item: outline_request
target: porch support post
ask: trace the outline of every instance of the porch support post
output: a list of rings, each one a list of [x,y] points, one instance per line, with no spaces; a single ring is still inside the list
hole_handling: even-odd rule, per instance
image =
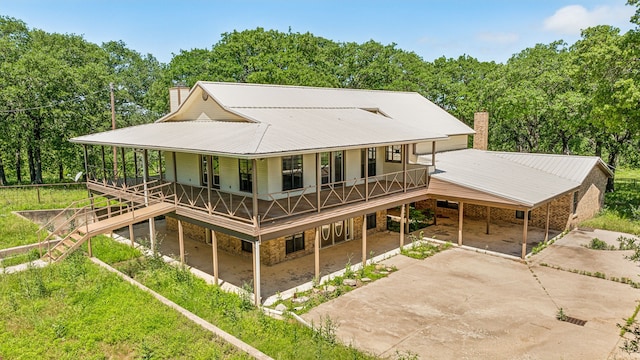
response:
[[[320,212],[321,208],[321,190],[322,186],[321,181],[322,183],[321,176],[321,153],[317,152],[319,153],[316,153],[316,196],[317,212]],[[315,276],[318,276],[317,272]],[[316,233],[316,237],[317,239],[317,235]]]
[[[253,252],[254,254],[253,259],[254,281],[254,299],[255,305],[259,307],[261,305],[260,286],[260,241],[253,241]]]
[[[211,230],[211,237],[212,253],[213,269],[214,281],[215,285],[219,285],[218,263],[217,244],[217,239],[216,234],[214,230]]]
[[[365,201],[368,201],[369,197],[369,186],[368,182],[369,172],[369,153],[368,155],[369,150],[368,147],[365,151],[365,157],[364,162],[365,160],[364,171],[365,192]]]
[[[458,229],[458,244],[460,247],[463,243],[463,229],[464,209],[464,204],[463,202],[459,202],[459,210],[458,214],[459,218]]]
[[[252,206],[252,213],[254,224],[254,226],[258,227],[258,198],[257,191],[258,187],[257,180],[257,161],[255,158],[251,160],[252,162],[252,201],[253,199]]]
[[[489,235],[490,233],[490,226],[491,212],[491,208],[492,207],[488,206],[486,208],[487,215],[486,213],[486,234]]]
[[[126,166],[125,149],[123,146],[121,149],[121,158],[122,168],[123,174],[122,172],[123,178],[123,185],[125,185],[126,187],[127,181]]]
[[[133,224],[129,224],[129,238],[130,236],[131,247],[134,247],[135,243],[135,238]]]
[[[320,278],[320,264],[319,260],[320,248],[320,227],[316,227],[315,230],[314,252],[315,264],[315,277],[318,282]]]
[[[147,183],[149,180],[148,163],[148,151],[145,149],[143,149],[143,181],[144,197],[145,205],[148,207],[149,203],[148,184]],[[149,220],[149,235],[151,247],[151,250],[154,254],[156,250],[155,227],[155,221],[152,216]]]
[[[367,257],[367,216],[366,214],[362,216],[363,220],[362,221],[362,262],[363,270],[366,265]]]
[[[158,150],[158,169],[159,179],[161,183],[163,179],[162,164],[162,154],[160,150]]]
[[[402,144],[402,156],[403,160],[402,161],[403,181],[403,192],[407,192],[407,172],[408,152],[408,145],[404,144],[403,146]]]
[[[432,141],[432,148],[431,159],[432,165],[434,168],[435,171],[435,162],[436,146],[436,142],[434,141]]]
[[[406,208],[405,215],[406,218],[405,223],[405,232],[406,234],[410,234],[410,204],[406,204]]]
[[[545,236],[544,240],[545,242],[548,241],[549,235],[550,214],[550,209],[551,203],[550,201],[547,205],[546,221],[545,230]]]
[[[179,242],[180,260],[181,264],[184,264],[185,259],[184,248],[184,238],[182,221],[179,219],[177,220],[178,226],[178,236]]]
[[[524,261],[526,254],[527,234],[528,223],[528,219],[530,211],[530,210],[526,209],[524,214],[523,227],[522,249],[521,257]]]
[[[212,212],[211,198],[212,194],[211,191],[213,184],[213,156],[209,155],[208,157],[207,155],[207,190],[208,202],[209,214],[213,213]]]
[[[403,203],[401,206],[400,225],[400,249],[402,249],[404,245],[405,229],[404,223],[405,221],[405,207]]]
[[[101,146],[101,151],[102,169],[103,181],[106,181],[107,179],[106,168],[105,153],[104,146]]]
[[[92,249],[91,236],[87,241],[88,255],[89,257],[93,257],[92,253]]]
[[[137,157],[137,153],[134,147],[133,152],[134,168],[135,184],[138,184],[138,174],[139,174]]]
[[[177,190],[177,172],[176,155],[175,151],[173,152],[172,153],[173,171],[173,175],[174,195],[177,206],[178,197]]]

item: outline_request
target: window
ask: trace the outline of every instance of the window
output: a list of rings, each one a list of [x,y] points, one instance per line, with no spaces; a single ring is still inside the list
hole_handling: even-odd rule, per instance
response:
[[[402,145],[395,145],[391,146],[387,146],[386,149],[386,156],[385,161],[388,162],[395,162],[399,163],[402,162]]]
[[[220,186],[219,164],[219,160],[218,156],[212,156],[212,164],[213,162],[212,171],[213,182],[212,187],[215,188],[219,188]],[[207,186],[208,182],[208,156],[201,156],[201,186]]]
[[[436,206],[442,208],[454,209],[458,209],[458,202],[454,202],[445,200],[437,200]]]
[[[321,184],[327,184],[331,182],[331,172],[330,165],[331,153],[327,152],[325,152],[320,154],[320,164],[321,180]]]
[[[252,161],[247,159],[239,159],[239,187],[240,191],[248,192],[252,192]]]
[[[573,214],[575,215],[577,212],[577,208],[579,201],[578,191],[575,191],[573,195],[572,213]]]
[[[516,219],[524,219],[524,211],[518,210],[516,210],[515,215]],[[531,220],[531,211],[529,211],[528,214],[528,220]]]
[[[286,156],[282,157],[282,190],[284,191],[301,188],[303,187],[302,155],[295,155],[291,156]]]
[[[364,166],[367,165],[368,176],[370,177],[376,175],[376,148],[368,148],[362,150],[361,175],[363,179],[365,176]]]
[[[285,250],[286,254],[290,254],[299,251],[304,250],[305,246],[304,237],[304,233],[299,233],[289,236],[288,235],[285,239]]]
[[[376,213],[372,213],[366,215],[367,226],[366,227],[367,230],[371,229],[375,229],[377,225],[376,223],[377,219],[376,217]]]
[[[241,247],[242,251],[252,253],[253,251],[253,245],[252,243],[247,241],[242,241],[241,239]]]

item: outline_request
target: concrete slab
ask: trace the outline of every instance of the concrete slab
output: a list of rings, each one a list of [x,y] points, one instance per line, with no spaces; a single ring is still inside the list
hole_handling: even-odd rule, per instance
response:
[[[397,351],[411,351],[422,358],[441,359],[605,359],[621,355],[618,350],[619,330],[616,325],[633,314],[640,291],[627,285],[536,265],[529,266],[524,263],[455,248],[423,260],[400,261],[389,259],[400,269],[388,277],[351,292],[318,307],[302,317],[318,324],[323,316],[329,316],[338,323],[337,334],[342,341],[383,356],[392,356]],[[561,306],[568,316],[587,320],[584,327],[556,320],[556,313]],[[553,252],[553,247],[543,250]]]

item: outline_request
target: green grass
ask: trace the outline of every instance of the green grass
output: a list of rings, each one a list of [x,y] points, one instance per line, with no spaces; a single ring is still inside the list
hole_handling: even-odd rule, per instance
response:
[[[401,254],[415,259],[424,259],[428,257],[432,256],[439,252],[446,250],[452,247],[452,243],[448,242],[444,244],[438,244],[430,242],[425,242],[423,241],[419,243],[415,242],[415,237],[412,237],[412,241],[411,244],[404,246],[401,251]],[[421,233],[419,238],[423,238]]]
[[[592,219],[582,222],[581,226],[621,232],[640,235],[640,169],[619,169],[616,171],[615,186],[615,191],[606,193],[605,196],[605,207],[598,215]]]
[[[16,274],[0,274],[0,357],[8,359],[75,359],[79,358],[98,359],[114,358],[229,359],[249,358],[159,302],[152,297],[89,261],[81,252],[76,252],[63,262],[40,269],[32,269]]]
[[[31,251],[24,253],[9,256],[4,258],[0,264],[0,267],[7,267],[24,263],[39,259],[40,255],[38,249],[32,249]]]

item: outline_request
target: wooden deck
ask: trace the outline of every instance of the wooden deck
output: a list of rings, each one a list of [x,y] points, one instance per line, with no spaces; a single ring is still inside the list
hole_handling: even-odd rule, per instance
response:
[[[84,235],[93,236],[106,233],[116,229],[147,220],[154,217],[166,214],[176,210],[175,204],[163,202],[161,202],[126,213],[108,218],[89,224],[85,227],[81,227],[77,230],[84,233]]]

